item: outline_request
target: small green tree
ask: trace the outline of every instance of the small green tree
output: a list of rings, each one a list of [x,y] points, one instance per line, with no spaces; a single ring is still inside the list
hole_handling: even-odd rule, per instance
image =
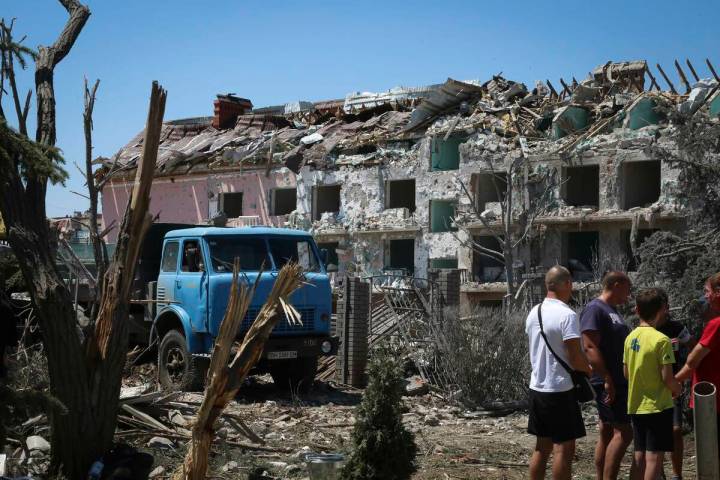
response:
[[[342,477],[346,480],[407,480],[417,469],[415,458],[417,450],[413,434],[404,428],[402,421],[401,403],[403,390],[401,365],[397,358],[384,351],[379,351],[371,359],[368,367],[369,383],[357,412],[357,421],[353,433],[353,451],[343,470]]]

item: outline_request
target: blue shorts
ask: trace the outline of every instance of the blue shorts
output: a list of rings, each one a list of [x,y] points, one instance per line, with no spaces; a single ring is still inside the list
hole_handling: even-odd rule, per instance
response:
[[[599,385],[595,384],[593,387],[596,393],[596,403],[600,420],[602,423],[611,424],[630,424],[631,420],[627,411],[628,393],[627,386],[616,387],[616,393],[614,402],[608,405],[605,401],[606,395],[604,385]]]

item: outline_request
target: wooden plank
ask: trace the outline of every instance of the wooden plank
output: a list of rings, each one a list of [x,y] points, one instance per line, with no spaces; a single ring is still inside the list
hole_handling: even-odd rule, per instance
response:
[[[150,427],[165,431],[172,431],[171,429],[151,416],[147,414],[136,409],[125,403],[121,405],[122,409],[134,417],[135,419],[140,421]]]
[[[696,82],[698,82],[701,80],[700,79],[695,70],[692,64],[689,59],[686,59],[686,63],[688,67]]]
[[[659,63],[655,65],[659,71],[666,82],[669,86],[672,93],[677,94],[678,94],[677,90],[676,90],[674,85],[667,76],[662,68]]]
[[[691,89],[691,87],[684,72],[681,67],[678,61],[676,60],[675,59],[674,64],[682,82],[686,89],[686,94],[690,93]]]

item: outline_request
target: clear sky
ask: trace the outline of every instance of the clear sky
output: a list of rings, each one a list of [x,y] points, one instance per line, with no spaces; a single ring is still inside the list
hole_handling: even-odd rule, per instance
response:
[[[688,4],[663,0],[644,1],[460,1],[291,1],[87,0],[92,15],[69,56],[56,69],[58,145],[63,149],[71,176],[65,187],[53,186],[48,193],[48,215],[59,216],[87,208],[86,201],[68,190],[84,191],[84,181],[71,162],[85,158],[82,124],[83,77],[101,80],[94,118],[94,156],[111,156],[144,127],[151,81],[157,79],[169,91],[165,119],[211,115],[214,94],[230,92],[251,99],[256,107],[301,100],[340,98],[353,91],[382,91],[397,85],[416,86],[442,82],[447,78],[485,80],[497,73],[532,86],[537,79],[582,78],[594,67],[609,60],[647,59],[652,66],[658,61],[675,78],[672,60],[690,58],[701,76],[710,76],[703,62],[707,56],[720,69],[720,4],[717,0]],[[2,0],[1,16],[17,19],[15,34],[28,34],[27,44],[33,47],[52,42],[65,23],[66,13],[57,0]],[[32,70],[20,78],[24,90],[32,86]]]

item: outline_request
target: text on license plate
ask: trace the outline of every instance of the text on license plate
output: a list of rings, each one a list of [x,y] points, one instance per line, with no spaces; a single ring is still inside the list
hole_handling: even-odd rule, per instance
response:
[[[268,352],[267,358],[270,360],[287,359],[293,359],[297,358],[297,351],[277,351],[273,352]]]

